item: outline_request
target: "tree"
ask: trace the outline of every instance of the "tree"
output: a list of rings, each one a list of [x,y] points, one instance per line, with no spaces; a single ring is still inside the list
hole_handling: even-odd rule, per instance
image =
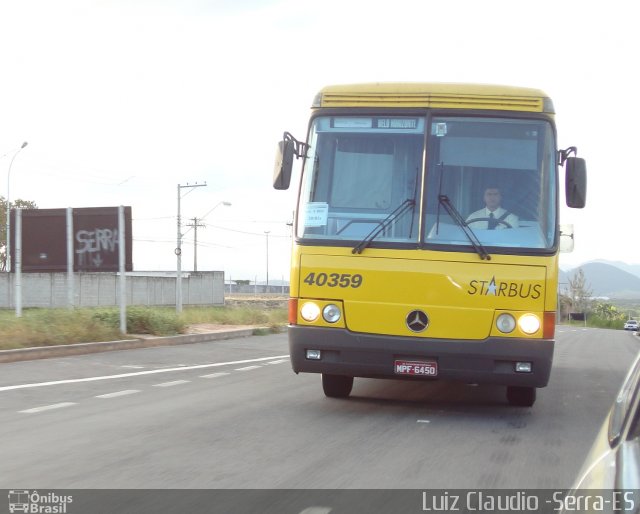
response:
[[[572,310],[572,301],[571,297],[566,294],[560,293],[558,298],[559,304],[559,312],[561,321],[569,318],[569,314]]]
[[[0,235],[1,233],[0,242],[0,271],[6,270],[6,227],[6,222],[7,200],[2,196],[0,196]],[[17,199],[13,202],[10,202],[10,208],[12,209],[16,208],[27,209],[36,209],[38,208],[35,202],[21,199]]]
[[[583,269],[579,268],[572,278],[569,278],[569,289],[571,297],[571,301],[573,312],[587,312],[591,304],[592,291],[586,281]]]
[[[619,320],[624,318],[624,314],[619,311],[616,306],[612,304],[604,302],[596,302],[593,308],[593,312],[600,317],[605,320]]]

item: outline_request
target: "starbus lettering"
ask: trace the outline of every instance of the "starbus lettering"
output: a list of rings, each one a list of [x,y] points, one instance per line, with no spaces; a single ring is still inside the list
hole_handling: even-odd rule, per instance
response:
[[[469,284],[468,294],[473,295],[486,296],[490,295],[502,297],[530,299],[534,300],[540,298],[542,289],[542,285],[538,284],[496,281],[494,276],[490,281],[482,280],[471,280]]]

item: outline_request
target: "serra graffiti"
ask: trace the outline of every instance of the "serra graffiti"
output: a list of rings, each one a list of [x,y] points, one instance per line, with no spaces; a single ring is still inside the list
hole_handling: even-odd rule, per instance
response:
[[[104,262],[114,262],[113,254],[118,251],[118,228],[97,228],[93,230],[78,230],[75,234],[75,243],[76,263],[79,267],[86,268],[101,268]]]

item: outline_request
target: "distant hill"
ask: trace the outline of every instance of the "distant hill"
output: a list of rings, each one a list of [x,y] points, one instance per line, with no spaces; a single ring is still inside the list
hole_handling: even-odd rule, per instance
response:
[[[564,284],[568,284],[569,276],[568,272],[565,271],[561,269],[559,269],[559,277],[558,281],[561,285],[561,289],[565,289]]]
[[[569,279],[574,277],[580,267],[583,270],[588,287],[592,289],[592,295],[614,298],[625,299],[640,299],[640,276],[631,273],[620,268],[615,265],[600,261],[595,261],[584,264],[567,272],[561,272],[559,281],[562,289],[566,287],[563,283],[567,283]],[[628,269],[635,267],[627,265]]]
[[[612,261],[597,259],[599,260],[591,261],[594,262],[608,264],[627,272],[632,274],[640,278],[640,264],[628,264],[624,262],[620,261]]]

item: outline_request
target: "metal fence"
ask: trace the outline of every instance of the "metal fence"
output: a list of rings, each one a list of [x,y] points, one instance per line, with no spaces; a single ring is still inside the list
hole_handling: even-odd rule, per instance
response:
[[[69,307],[68,277],[66,273],[22,273],[21,278],[21,295],[23,307],[58,308]],[[126,273],[126,305],[141,305],[168,306],[176,304],[176,277],[165,274],[155,275],[151,272],[140,274]],[[74,273],[72,282],[74,307],[119,306],[119,277],[117,273]],[[224,272],[220,271],[213,272],[185,273],[182,279],[182,296],[184,305],[224,305]],[[11,273],[0,273],[0,308],[15,308],[15,275]]]

